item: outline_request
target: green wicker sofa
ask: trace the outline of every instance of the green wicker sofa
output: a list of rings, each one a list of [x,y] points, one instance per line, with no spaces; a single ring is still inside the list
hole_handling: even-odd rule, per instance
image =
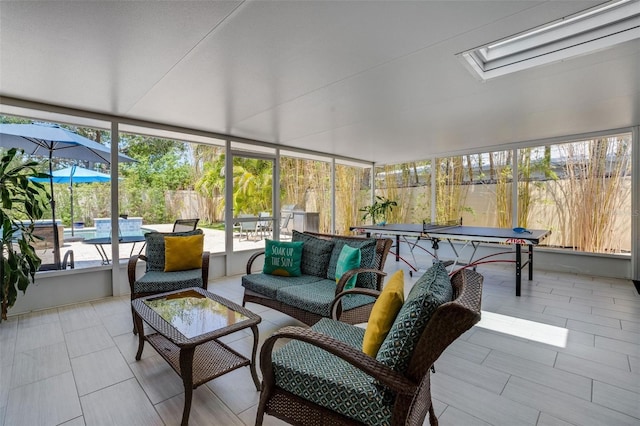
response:
[[[292,241],[303,241],[301,266],[302,276],[286,277],[266,274],[259,271],[253,272],[254,262],[266,253],[262,250],[251,256],[247,264],[247,274],[241,278],[244,288],[243,307],[247,302],[255,303],[275,309],[297,319],[305,324],[313,325],[322,318],[330,318],[335,312],[335,317],[346,323],[354,324],[366,322],[375,301],[375,297],[381,289],[384,275],[383,269],[387,255],[392,244],[392,240],[387,238],[365,238],[292,231]],[[335,279],[337,258],[345,244],[361,249],[361,267],[346,272],[337,283]],[[358,274],[355,287],[344,291],[345,284],[354,274]]]
[[[311,327],[284,327],[268,338],[262,346],[260,360],[263,377],[262,391],[255,424],[262,425],[265,413],[292,424],[305,425],[422,425],[428,413],[430,426],[438,425],[432,403],[430,385],[430,374],[434,364],[441,354],[454,340],[480,320],[480,312],[483,276],[469,269],[456,272],[450,280],[443,264],[437,264],[419,278],[406,298],[391,327],[375,357],[365,354],[362,349],[365,329],[330,319],[323,319]],[[278,346],[282,339],[289,342]]]

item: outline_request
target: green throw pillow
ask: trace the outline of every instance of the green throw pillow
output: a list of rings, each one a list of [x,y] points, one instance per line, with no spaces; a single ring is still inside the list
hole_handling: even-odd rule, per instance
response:
[[[361,261],[361,251],[359,248],[355,248],[345,244],[340,253],[336,266],[336,283],[340,280],[345,273],[350,270],[359,268]],[[357,274],[355,274],[345,283],[344,290],[350,289],[354,287],[357,279]]]
[[[301,275],[301,262],[303,242],[283,242],[266,239],[265,252],[265,260],[263,269],[263,273],[272,275],[296,277]]]

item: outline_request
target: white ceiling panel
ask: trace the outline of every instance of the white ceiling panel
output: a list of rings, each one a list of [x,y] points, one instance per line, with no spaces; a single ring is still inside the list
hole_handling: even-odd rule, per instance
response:
[[[42,2],[1,2],[0,10],[0,87],[4,95],[117,114],[124,114],[203,38],[218,23],[237,6],[239,2],[173,2],[46,1]]]
[[[630,126],[640,124],[640,42],[636,40],[612,49],[483,82],[476,80],[455,57],[457,53],[575,13],[602,1],[310,1],[111,2],[95,1],[0,2],[0,95],[221,133],[384,163],[398,162],[516,142]]]

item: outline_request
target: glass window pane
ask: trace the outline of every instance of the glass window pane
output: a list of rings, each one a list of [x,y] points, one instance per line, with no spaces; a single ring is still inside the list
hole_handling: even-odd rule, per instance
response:
[[[359,225],[363,222],[361,220],[363,213],[360,209],[365,205],[370,204],[370,181],[371,169],[340,164],[336,164],[335,194],[336,200],[336,207],[335,234],[346,235],[351,234],[350,227]]]
[[[468,176],[469,172],[470,164],[466,164],[462,156],[455,156],[457,157],[437,158],[435,167],[436,175],[436,217],[435,219],[437,223],[445,223],[451,221],[459,221],[465,211],[470,211],[466,198],[468,193],[469,185],[464,184],[469,180]]]
[[[102,258],[94,245],[84,244],[84,240],[96,237],[95,218],[109,217],[111,208],[110,183],[111,166],[105,161],[88,161],[82,159],[82,150],[53,150],[51,165],[54,178],[53,191],[55,203],[55,216],[60,247],[58,260],[70,262],[73,252],[74,268],[78,269],[102,264]],[[100,122],[95,124],[103,128],[75,126],[67,124],[35,121],[26,117],[12,117],[0,115],[0,122],[19,125],[34,125],[52,129],[58,127],[104,146],[108,158],[112,133],[102,129],[109,127],[108,123]],[[42,233],[35,233],[45,238],[35,242],[36,253],[42,261],[41,271],[48,270],[55,270],[56,258],[54,251],[54,237],[52,220],[53,212],[49,206],[38,226]],[[39,161],[41,173],[49,174],[48,152],[40,150],[38,156],[25,154],[22,158]],[[47,193],[51,193],[51,186],[48,180],[43,183]],[[12,147],[0,147],[0,151]],[[106,237],[111,235],[107,229]],[[68,117],[71,122],[74,117]]]
[[[431,162],[427,160],[400,164],[382,166],[376,168],[376,196],[393,201],[397,203],[388,214],[385,220],[389,223],[420,223],[424,221],[431,222]],[[370,219],[366,219],[365,223],[370,223]]]
[[[234,242],[234,250],[244,250],[264,247],[264,239],[273,239],[273,176],[274,160],[269,159],[255,158],[233,155],[233,208],[235,224],[234,229],[237,238]]]
[[[526,200],[522,214],[526,216],[528,227],[552,229],[552,236],[544,242],[548,245],[595,253],[629,253],[631,248],[631,165],[631,134],[621,134],[587,140],[552,145],[524,150],[524,156],[531,156],[530,168],[522,167],[520,192]]]
[[[287,155],[280,158],[280,184],[281,192],[280,197],[281,211],[281,238],[287,238],[293,229],[300,231],[306,230],[326,233],[331,231],[331,162],[314,159],[301,158]]]
[[[176,219],[198,219],[197,227],[205,233],[204,250],[214,253],[225,251],[224,224],[224,175],[220,172],[224,164],[224,142],[210,139],[208,144],[188,142],[190,135],[182,135],[184,139],[169,139],[164,137],[150,136],[155,130],[136,128],[137,133],[120,133],[120,148],[138,161],[134,163],[125,163],[120,166],[121,177],[119,199],[120,214],[129,217],[124,223],[125,228],[141,219],[142,226],[131,230],[122,229],[121,232],[143,234],[151,230],[162,232],[172,232]],[[126,259],[132,254],[136,254],[126,244],[120,250],[120,260]],[[181,135],[173,133],[173,138]]]

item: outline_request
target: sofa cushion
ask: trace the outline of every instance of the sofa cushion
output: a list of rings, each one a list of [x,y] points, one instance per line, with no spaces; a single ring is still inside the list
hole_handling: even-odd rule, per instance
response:
[[[303,242],[285,242],[266,239],[265,246],[265,257],[263,269],[263,273],[273,275],[289,277],[296,277],[301,275],[301,262]]]
[[[165,236],[189,236],[203,234],[202,228],[190,231],[173,233],[151,232],[145,234],[146,249],[145,254],[147,258],[146,271],[164,271],[165,265],[165,242],[164,240]]]
[[[298,277],[284,277],[258,273],[242,276],[242,284],[246,289],[263,295],[270,298],[275,299],[279,289],[286,287],[308,284],[323,280],[322,278],[311,275],[302,275]]]
[[[390,424],[393,396],[391,392],[378,385],[375,379],[340,358],[309,344],[298,341],[291,341],[273,353],[272,360],[276,385],[280,388],[367,425]],[[357,349],[361,349],[364,329],[324,318],[310,328],[316,331],[333,337]]]
[[[418,342],[426,325],[433,313],[441,304],[451,301],[453,296],[453,290],[450,279],[444,265],[440,262],[435,262],[417,281],[409,293],[388,334],[381,346],[376,356],[377,360],[395,370],[401,372],[405,372]]]
[[[334,245],[327,270],[326,277],[331,280],[336,280],[336,266],[341,252],[344,245],[347,244],[351,247],[360,248],[361,252],[361,259],[360,268],[370,268],[374,267],[376,252],[376,239],[362,239],[361,241],[349,239],[343,239],[338,236],[333,239],[335,244]],[[358,274],[356,283],[356,287],[376,289],[376,278],[375,274],[369,273]]]
[[[361,261],[361,250],[358,248],[354,248],[345,244],[342,249],[336,267],[336,283],[341,279],[344,274],[350,270],[359,268]],[[347,280],[343,289],[346,290],[353,288],[355,286],[358,274],[355,274]]]
[[[177,290],[192,287],[203,287],[202,272],[202,268],[189,270],[172,272],[156,271],[148,271],[134,282],[133,288],[135,293],[148,292],[156,293]]]
[[[304,243],[302,252],[301,269],[303,275],[312,275],[324,278],[327,276],[327,270],[334,245],[334,241],[320,238],[293,230],[292,233],[292,241],[300,241]]]
[[[335,297],[336,285],[335,281],[327,279],[320,279],[319,281],[308,284],[293,286],[281,287],[277,292],[276,299],[279,301],[291,306],[326,317],[331,317],[330,306]],[[374,303],[374,297],[363,295],[349,295],[342,298],[342,305],[343,311],[351,309],[371,303]]]

